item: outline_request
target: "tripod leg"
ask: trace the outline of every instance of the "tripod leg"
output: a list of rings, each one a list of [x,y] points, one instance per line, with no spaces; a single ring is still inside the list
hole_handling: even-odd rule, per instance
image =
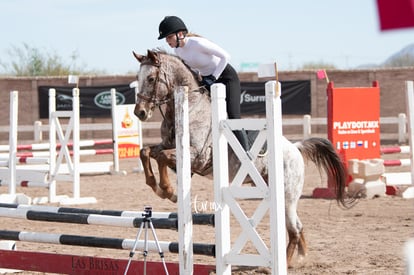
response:
[[[144,223],[141,223],[141,225],[136,237],[134,244],[129,254],[129,258],[128,263],[125,270],[124,275],[127,275],[132,259],[135,253],[136,248],[139,240],[139,238],[141,234],[143,229]]]
[[[159,243],[157,236],[155,232],[154,225],[153,227],[152,221],[149,221],[150,225],[155,242],[158,249],[159,254],[164,267],[165,273],[166,275],[170,275],[169,274],[165,261],[164,256],[164,254]]]
[[[144,249],[143,255],[144,257],[144,275],[146,275],[147,262],[148,248],[148,221],[145,221],[145,232]]]

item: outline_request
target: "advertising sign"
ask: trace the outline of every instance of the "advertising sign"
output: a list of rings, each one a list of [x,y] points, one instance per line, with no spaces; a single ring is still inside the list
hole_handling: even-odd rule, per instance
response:
[[[135,104],[135,90],[127,85],[112,85],[110,86],[85,86],[79,87],[80,91],[80,118],[106,118],[111,117],[111,94],[110,90],[113,88],[116,89],[116,104],[120,105],[123,104]],[[56,91],[56,111],[72,111],[72,91],[73,87],[70,86],[66,87],[38,86],[39,106],[39,118],[49,118],[49,89],[53,87]]]
[[[118,146],[118,152],[119,158],[139,158],[140,144],[140,131],[141,127],[140,122],[133,112],[134,112],[135,104],[128,104],[124,105],[116,105],[115,110],[116,114],[115,116],[116,120],[115,125],[115,132],[117,136]]]
[[[347,160],[355,158],[358,159],[365,159],[380,158],[380,90],[377,82],[374,82],[372,87],[334,88],[333,82],[330,82],[327,89],[328,99],[328,137],[335,147]]]

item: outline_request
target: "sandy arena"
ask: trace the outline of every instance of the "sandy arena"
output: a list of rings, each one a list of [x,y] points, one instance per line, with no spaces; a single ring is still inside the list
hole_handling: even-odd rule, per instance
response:
[[[414,235],[413,213],[413,200],[390,196],[371,199],[362,199],[353,209],[345,210],[338,207],[335,201],[311,198],[312,190],[316,187],[325,187],[325,180],[313,166],[308,166],[305,188],[299,207],[299,214],[304,225],[308,246],[308,256],[302,260],[295,257],[294,267],[288,270],[289,274],[405,274],[405,266],[403,248],[406,241]],[[177,206],[169,201],[158,198],[145,183],[143,174],[132,172],[138,166],[137,161],[129,159],[120,161],[121,168],[127,171],[128,175],[98,175],[81,177],[81,197],[93,196],[98,200],[98,204],[76,205],[72,207],[101,209],[142,211],[146,205],[152,206],[154,211],[176,211]],[[7,230],[29,231],[135,239],[138,228],[123,228],[104,226],[67,224],[2,218],[2,229]],[[17,250],[24,250],[119,258],[128,260],[129,250],[120,250],[17,242]],[[195,175],[192,180],[193,210],[212,212],[212,209],[201,209],[203,202],[213,202],[213,181]],[[203,243],[214,243],[214,228],[209,226],[194,226],[194,242]],[[233,274],[270,274],[269,269],[261,267],[233,267]],[[174,231],[155,229],[159,240],[168,241],[177,241],[177,235]],[[18,188],[17,192],[24,192],[32,197],[47,196],[47,190],[40,188]],[[196,255],[193,262],[204,264],[214,264],[214,258]],[[71,184],[62,182],[58,187],[58,194],[71,194]],[[242,206],[247,213],[258,204],[254,201],[243,201]],[[148,255],[147,260],[160,261],[159,253],[153,252]],[[178,261],[178,255],[166,253],[166,261]],[[268,218],[257,229],[266,235]],[[231,228],[236,232],[241,229],[233,219]],[[138,250],[133,259],[143,259]],[[7,193],[7,187],[0,187],[0,193]],[[19,274],[41,274],[33,272],[23,272]],[[265,237],[265,241],[270,241]]]

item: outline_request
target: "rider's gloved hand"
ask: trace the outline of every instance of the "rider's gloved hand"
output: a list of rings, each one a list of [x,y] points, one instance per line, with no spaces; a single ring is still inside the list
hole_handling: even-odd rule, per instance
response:
[[[208,89],[210,89],[210,86],[214,84],[216,80],[216,79],[213,75],[210,75],[206,76],[202,76],[202,84]]]

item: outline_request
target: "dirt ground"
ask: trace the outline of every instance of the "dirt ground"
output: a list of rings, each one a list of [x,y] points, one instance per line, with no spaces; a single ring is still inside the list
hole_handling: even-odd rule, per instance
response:
[[[390,196],[371,199],[361,199],[355,207],[349,210],[340,209],[334,201],[322,199],[314,199],[310,197],[314,188],[326,186],[325,180],[314,167],[308,167],[305,188],[299,204],[299,214],[304,225],[308,248],[308,256],[300,261],[295,255],[294,267],[288,270],[289,274],[405,274],[405,267],[403,248],[407,240],[413,237],[414,229],[413,200]],[[177,205],[159,198],[145,185],[143,174],[132,172],[138,165],[137,160],[121,160],[120,167],[126,171],[128,175],[98,175],[81,177],[81,197],[96,197],[97,204],[77,205],[72,207],[114,210],[123,210],[142,211],[146,205],[152,206],[154,211],[176,211]],[[67,224],[1,218],[2,229],[7,230],[29,231],[135,239],[138,229],[103,226]],[[17,250],[23,250],[49,252],[128,259],[130,251],[122,250],[17,242]],[[205,202],[213,202],[213,184],[211,180],[194,175],[192,179],[192,195],[195,209]],[[193,241],[200,243],[214,243],[214,228],[210,226],[195,226]],[[233,266],[233,274],[269,274],[269,269],[258,267],[253,268]],[[177,241],[177,234],[172,230],[155,229],[160,241]],[[32,197],[47,196],[47,190],[39,188],[18,188],[17,192],[23,192]],[[58,186],[58,194],[71,194],[71,184],[61,182]],[[214,264],[214,258],[194,255],[194,263]],[[265,234],[264,240],[269,241],[266,235],[268,227],[267,217],[257,229]],[[247,211],[258,204],[253,201],[243,201],[242,205]],[[178,261],[178,255],[166,253],[165,261]],[[156,261],[160,259],[158,253],[149,252],[147,259]],[[232,231],[237,232],[241,229],[236,221],[232,220]],[[136,252],[134,259],[142,259],[141,253]],[[0,193],[7,193],[7,187],[0,187]],[[32,272],[23,272],[20,274],[40,274]],[[232,240],[238,236],[232,234]],[[204,212],[213,212],[208,209]]]

